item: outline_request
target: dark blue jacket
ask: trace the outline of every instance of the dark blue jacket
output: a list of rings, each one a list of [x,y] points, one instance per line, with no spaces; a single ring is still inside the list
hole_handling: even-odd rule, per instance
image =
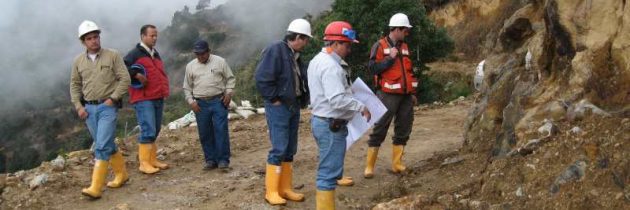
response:
[[[309,99],[306,73],[307,67],[301,60],[301,58],[297,60],[301,75],[299,84],[302,91],[302,96],[298,98],[295,93],[295,85],[293,69],[294,61],[294,53],[289,47],[286,41],[276,41],[263,50],[261,59],[258,64],[255,73],[256,86],[263,98],[268,101],[272,101],[279,100],[283,103],[289,105],[297,105],[301,107],[305,107],[309,104]]]

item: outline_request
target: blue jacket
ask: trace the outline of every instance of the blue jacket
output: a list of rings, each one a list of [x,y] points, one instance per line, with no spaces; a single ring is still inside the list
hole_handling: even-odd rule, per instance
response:
[[[302,93],[301,97],[296,97],[294,75],[293,71],[294,59],[294,53],[289,47],[286,41],[276,41],[263,50],[261,59],[256,68],[255,74],[256,86],[264,100],[271,101],[279,100],[283,103],[289,105],[296,105],[300,107],[307,107],[309,100],[306,71],[308,66],[302,62],[300,57],[297,61],[301,73],[299,85]]]

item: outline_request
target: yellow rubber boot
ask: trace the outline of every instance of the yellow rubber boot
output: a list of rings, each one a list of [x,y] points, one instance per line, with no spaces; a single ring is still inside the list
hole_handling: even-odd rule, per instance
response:
[[[297,201],[299,202],[304,201],[304,194],[294,192],[292,189],[293,188],[292,183],[292,166],[291,162],[282,162],[281,165],[281,172],[279,188],[279,193],[282,198],[293,201]]]
[[[167,164],[159,162],[157,158],[157,145],[154,143],[152,143],[151,155],[151,165],[162,170],[167,169],[170,167]]]
[[[379,147],[368,147],[366,161],[366,167],[364,173],[364,177],[367,178],[372,178],[374,175],[374,168],[378,153]]]
[[[395,173],[400,173],[405,171],[407,169],[406,168],[402,163],[402,159],[404,148],[404,146],[402,145],[393,145],[392,148],[393,148],[392,163],[392,171]]]
[[[321,190],[317,190],[316,195],[316,209],[319,210],[334,210],[335,208],[335,192],[334,190],[326,191]]]
[[[265,188],[266,186],[265,200],[272,205],[286,205],[286,200],[281,197],[279,193],[279,189],[281,172],[281,166],[272,165],[267,163],[266,167]]]
[[[125,161],[121,152],[119,151],[110,157],[110,162],[115,176],[114,180],[107,183],[107,186],[111,188],[118,188],[125,184],[129,179],[125,164]]]
[[[140,165],[139,163],[139,170],[144,173],[149,174],[153,174],[159,172],[159,168],[152,167],[154,166],[150,163],[151,157],[152,144],[138,144],[139,153],[138,151]]]
[[[354,183],[351,177],[344,177],[346,176],[342,177],[342,178],[337,180],[337,185],[342,186],[353,186],[354,184]]]
[[[82,190],[82,194],[89,197],[96,199],[101,197],[102,189],[102,188],[105,183],[108,167],[108,161],[100,160],[96,160],[94,167],[92,176],[91,185],[89,188],[85,188]]]

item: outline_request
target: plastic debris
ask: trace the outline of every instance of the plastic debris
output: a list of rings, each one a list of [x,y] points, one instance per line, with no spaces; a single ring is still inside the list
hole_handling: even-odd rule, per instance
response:
[[[65,159],[61,156],[56,156],[58,157],[50,162],[52,167],[54,171],[63,171],[65,167]]]
[[[485,59],[478,64],[474,78],[474,87],[476,90],[480,90],[483,82],[484,76],[484,71]]]
[[[182,117],[168,124],[168,128],[171,130],[173,130],[185,127],[196,121],[195,114],[192,110],[191,112],[190,112]]]
[[[525,66],[526,70],[530,70],[532,66],[532,54],[530,50],[528,50],[525,57]]]
[[[30,189],[33,190],[42,185],[46,183],[48,179],[48,174],[41,174],[32,179],[29,184]]]
[[[255,112],[251,110],[241,109],[236,109],[235,112],[239,115],[243,117],[245,119],[249,118],[251,115],[255,115],[256,114]]]

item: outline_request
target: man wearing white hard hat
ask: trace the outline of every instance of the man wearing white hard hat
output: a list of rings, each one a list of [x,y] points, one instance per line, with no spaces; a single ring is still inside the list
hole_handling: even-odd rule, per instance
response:
[[[374,168],[379,148],[386,136],[389,126],[394,118],[394,130],[392,152],[392,171],[395,173],[400,173],[405,171],[405,167],[402,162],[402,157],[404,149],[410,135],[414,118],[413,113],[413,106],[418,103],[415,95],[418,82],[413,73],[413,67],[408,46],[404,40],[412,27],[407,16],[401,13],[397,13],[391,17],[389,24],[389,34],[378,41],[372,46],[368,67],[370,71],[375,77],[375,83],[378,90],[377,94],[388,110],[384,116],[376,123],[368,141],[368,149],[364,177],[369,178],[373,177],[374,173]]]
[[[118,52],[110,49],[101,48],[100,41],[100,30],[94,22],[85,20],[81,23],[78,29],[78,36],[86,50],[75,58],[71,70],[70,93],[72,102],[80,118],[85,120],[89,131],[95,143],[94,153],[96,161],[94,167],[90,187],[82,190],[83,195],[93,198],[100,198],[110,162],[115,176],[113,181],[107,183],[107,187],[116,188],[121,187],[128,179],[125,162],[121,152],[117,148],[114,142],[117,113],[123,95],[127,93],[127,89],[130,83],[130,78],[122,58]]]
[[[300,53],[312,38],[310,22],[303,19],[295,19],[289,25],[284,40],[274,42],[264,49],[261,59],[255,72],[256,87],[264,99],[265,113],[272,147],[268,154],[267,158],[265,184],[266,188],[265,200],[273,205],[284,205],[286,200],[297,201],[303,201],[305,195],[292,191],[292,167],[293,157],[296,153],[297,149],[298,126],[300,121],[300,109],[308,106],[309,96],[306,78],[306,65],[301,61]]]

